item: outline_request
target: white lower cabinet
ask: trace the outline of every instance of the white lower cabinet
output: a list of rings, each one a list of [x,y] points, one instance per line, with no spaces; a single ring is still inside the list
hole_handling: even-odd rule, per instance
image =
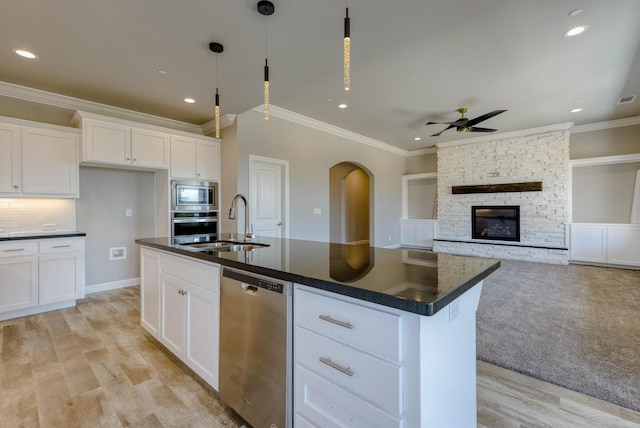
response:
[[[144,248],[141,252],[142,276],[141,323],[143,327],[215,389],[218,390],[219,334],[220,304],[220,274],[219,265],[213,263],[194,261],[167,253]]]
[[[0,320],[14,318],[74,305],[76,300],[84,297],[84,237],[58,238],[36,240],[14,240],[0,243]]]
[[[640,266],[640,225],[631,224],[573,223],[571,227],[571,240],[570,257],[571,261],[628,266]]]

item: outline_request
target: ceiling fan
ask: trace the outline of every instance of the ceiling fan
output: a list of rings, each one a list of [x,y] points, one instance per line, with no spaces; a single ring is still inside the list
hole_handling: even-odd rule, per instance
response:
[[[483,128],[474,126],[475,125],[497,115],[507,111],[508,110],[495,110],[480,116],[473,119],[466,118],[464,115],[467,111],[467,107],[463,107],[457,110],[461,115],[462,117],[452,122],[427,122],[426,125],[437,124],[446,124],[450,126],[441,131],[430,136],[435,137],[440,136],[442,132],[455,127],[458,132],[494,132],[498,129]]]

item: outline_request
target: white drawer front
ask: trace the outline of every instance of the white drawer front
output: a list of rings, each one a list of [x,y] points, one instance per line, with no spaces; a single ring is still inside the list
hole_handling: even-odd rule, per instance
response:
[[[386,413],[355,396],[350,394],[319,376],[300,366],[296,366],[294,393],[295,413],[295,426],[331,428],[336,427],[347,428],[398,428],[403,426],[402,421]],[[313,420],[313,424],[308,422]]]
[[[396,414],[401,414],[402,392],[402,368],[395,364],[384,361],[300,327],[295,327],[294,360],[297,365],[301,365],[329,380],[369,400],[378,406]],[[352,373],[346,374],[343,370],[347,369]]]
[[[402,320],[400,315],[370,308],[336,298],[329,297],[304,290],[297,289],[294,295],[296,312],[295,317],[296,324],[338,340],[363,349],[394,361],[400,362],[402,358],[401,334]],[[348,323],[350,328],[343,326]]]
[[[20,241],[16,241],[6,242],[0,243],[0,257],[9,257],[31,255],[38,255],[38,241],[22,240]]]
[[[40,242],[40,253],[52,253],[72,251],[84,251],[84,238],[62,238],[60,239],[45,239]]]
[[[220,275],[219,266],[215,264],[201,262],[197,262],[184,259],[177,256],[162,256],[160,265],[162,272],[177,278],[181,279],[206,290],[219,294],[220,292]]]

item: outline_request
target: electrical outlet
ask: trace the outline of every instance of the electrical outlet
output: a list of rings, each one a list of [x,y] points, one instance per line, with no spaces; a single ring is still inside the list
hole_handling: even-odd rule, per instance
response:
[[[453,321],[455,318],[459,316],[460,312],[460,304],[459,300],[454,300],[449,306],[449,321]]]
[[[317,215],[322,213],[322,212],[321,208],[314,208],[313,211],[313,213]]]
[[[56,224],[43,224],[43,231],[55,231],[56,229]]]
[[[109,249],[109,259],[110,261],[117,260],[122,260],[127,258],[127,251],[126,247],[114,247]]]
[[[127,217],[131,217],[132,215],[132,209],[130,208],[128,208],[125,210],[125,214]]]

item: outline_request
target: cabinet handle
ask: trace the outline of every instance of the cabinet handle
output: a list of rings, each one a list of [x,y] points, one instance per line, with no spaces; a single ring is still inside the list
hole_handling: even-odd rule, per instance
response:
[[[13,187],[16,189],[20,188],[19,187],[19,185],[14,185]]]
[[[133,158],[133,161],[135,162],[138,160],[135,158]]]
[[[24,248],[20,249],[11,249],[3,250],[3,252],[11,252],[24,251]]]
[[[349,376],[353,376],[353,372],[350,367],[345,368],[333,362],[332,362],[330,358],[325,358],[321,357],[320,356],[319,361],[337,370]]]
[[[130,158],[128,157],[125,159],[128,161],[130,161]]]
[[[58,245],[51,247],[54,248],[67,248],[72,246],[69,244],[65,245]]]
[[[319,315],[320,319],[340,326],[345,328],[352,329],[353,327],[351,323],[349,322],[344,322],[336,320],[332,318],[328,315]]]

